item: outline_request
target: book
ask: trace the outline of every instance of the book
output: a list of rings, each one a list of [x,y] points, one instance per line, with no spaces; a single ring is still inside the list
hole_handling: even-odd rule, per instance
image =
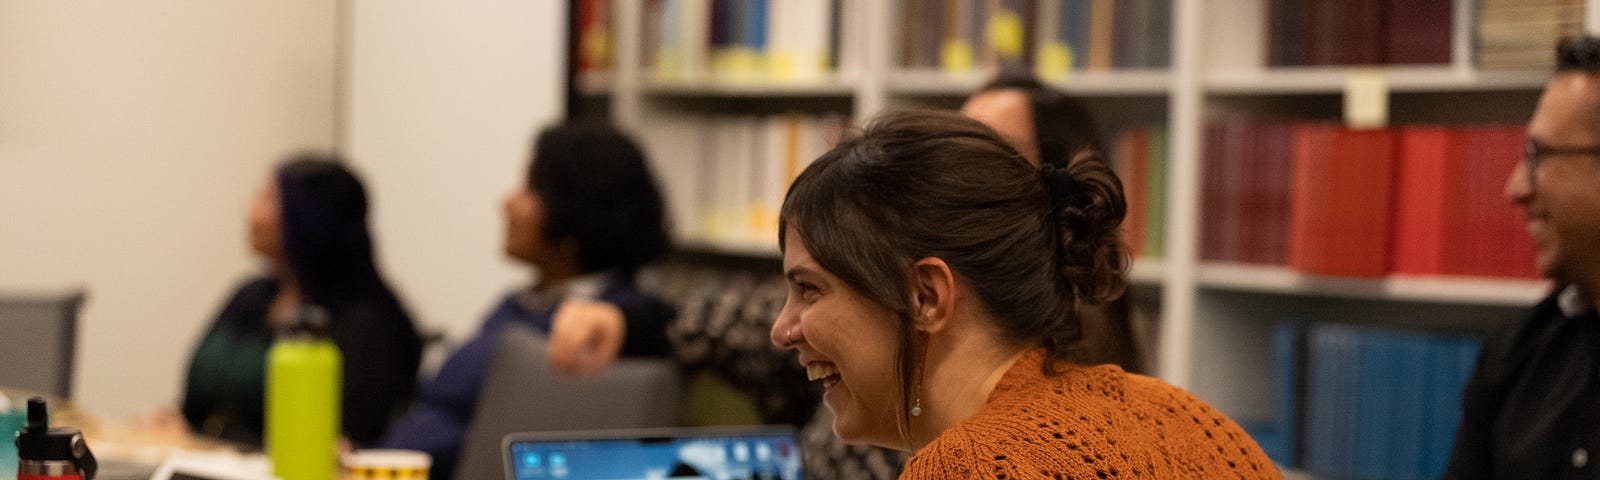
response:
[[[1294,183],[1289,230],[1289,266],[1310,274],[1376,278],[1387,274],[1389,233],[1390,185],[1392,180],[1393,134],[1387,130],[1351,130],[1325,125],[1309,125],[1296,132]]]
[[[1148,175],[1145,187],[1145,214],[1143,255],[1148,258],[1159,258],[1165,255],[1165,237],[1167,176],[1169,161],[1167,129],[1163,126],[1153,126],[1149,132],[1148,145],[1146,158]]]
[[[1384,64],[1449,64],[1451,60],[1451,46],[1454,11],[1454,2],[1450,0],[1388,0],[1385,5],[1383,31],[1384,39]]]
[[[1129,254],[1135,257],[1142,256],[1145,249],[1145,237],[1147,224],[1149,180],[1148,149],[1150,132],[1148,128],[1136,127],[1124,130],[1118,134],[1113,151],[1113,166],[1123,184],[1123,193],[1126,200],[1127,212],[1122,228],[1123,240]]]
[[[1413,126],[1400,128],[1397,134],[1397,151],[1391,235],[1392,246],[1390,270],[1396,274],[1436,275],[1444,272],[1447,215],[1456,214],[1464,199],[1458,197],[1456,191],[1446,188],[1462,171],[1461,151],[1451,147],[1452,130],[1439,126]]]

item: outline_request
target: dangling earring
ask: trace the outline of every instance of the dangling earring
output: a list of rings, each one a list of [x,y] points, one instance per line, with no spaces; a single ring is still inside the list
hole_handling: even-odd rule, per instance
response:
[[[924,380],[926,353],[926,341],[924,338],[923,341],[919,342],[916,348],[918,366],[916,370],[916,376],[913,387],[916,398],[913,405],[910,410],[910,416],[919,418],[922,412],[921,402],[921,398]]]

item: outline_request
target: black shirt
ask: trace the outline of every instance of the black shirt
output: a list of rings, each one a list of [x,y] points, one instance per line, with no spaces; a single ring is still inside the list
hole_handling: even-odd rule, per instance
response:
[[[1537,305],[1528,319],[1514,323],[1485,341],[1475,371],[1463,393],[1463,417],[1445,479],[1535,479],[1600,478],[1600,321],[1593,308],[1569,318],[1559,306],[1560,290]]]

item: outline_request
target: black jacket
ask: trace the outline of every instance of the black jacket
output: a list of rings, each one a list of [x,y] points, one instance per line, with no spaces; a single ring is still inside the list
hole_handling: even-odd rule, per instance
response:
[[[1600,478],[1600,320],[1592,309],[1575,317],[1566,317],[1558,306],[1559,291],[1537,305],[1528,319],[1508,325],[1505,330],[1485,341],[1475,371],[1463,393],[1463,417],[1445,479],[1537,479]]]

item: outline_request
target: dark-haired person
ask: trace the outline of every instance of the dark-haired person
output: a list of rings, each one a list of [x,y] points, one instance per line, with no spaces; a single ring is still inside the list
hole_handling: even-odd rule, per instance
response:
[[[268,274],[250,279],[233,294],[195,350],[189,364],[181,411],[189,427],[199,433],[257,447],[262,444],[266,354],[276,327],[291,321],[301,304],[318,304],[330,312],[330,335],[343,354],[343,434],[357,446],[373,444],[381,438],[391,420],[407,404],[413,391],[422,345],[409,316],[376,269],[366,221],[368,206],[362,183],[333,156],[297,155],[281,165],[252,201],[248,214],[250,248],[267,260]]]
[[[954,112],[909,111],[883,115],[807,167],[789,190],[780,214],[780,245],[790,296],[769,333],[773,344],[795,350],[809,377],[823,384],[835,431],[843,440],[914,452],[901,478],[1280,478],[1273,464],[1235,422],[1181,389],[1107,365],[1091,367],[1070,362],[1070,344],[1077,338],[1077,310],[1119,296],[1125,260],[1117,232],[1126,210],[1117,176],[1090,151],[1037,168],[987,126]]]
[[[962,113],[987,125],[1011,143],[1023,157],[1038,165],[1042,158],[1065,159],[1085,151],[1099,152],[1102,161],[1106,152],[1099,127],[1089,110],[1077,99],[1052,89],[1030,76],[1002,75],[969,96],[961,108]],[[1086,364],[1113,363],[1128,371],[1139,373],[1144,371],[1143,357],[1132,335],[1128,297],[1120,296],[1102,305],[1087,306],[1079,311],[1083,331],[1082,337],[1073,348],[1075,361]]]
[[[1600,321],[1594,305],[1600,304],[1600,38],[1581,37],[1564,40],[1558,48],[1558,69],[1547,84],[1527,127],[1528,144],[1523,158],[1510,173],[1504,193],[1507,200],[1525,211],[1528,231],[1536,244],[1538,270],[1556,283],[1555,291],[1534,307],[1528,319],[1510,324],[1484,342],[1476,368],[1463,393],[1463,417],[1445,479],[1600,478],[1600,350]]]
[[[634,272],[668,248],[661,196],[642,153],[628,137],[606,126],[587,125],[561,125],[544,130],[536,141],[525,183],[504,199],[506,230],[503,247],[507,256],[536,268],[537,274],[533,286],[508,294],[486,319],[478,334],[450,356],[433,379],[422,386],[416,402],[383,443],[386,447],[422,450],[433,455],[433,472],[452,472],[502,328],[518,324],[551,334],[552,356],[575,347],[560,342],[588,340],[582,337],[559,341],[551,323],[576,324],[615,318],[616,328],[622,329],[620,351],[624,356],[661,356],[669,351],[662,327],[673,318],[673,308],[639,291],[634,282]],[[590,361],[572,358],[557,360],[576,370],[571,364]]]

